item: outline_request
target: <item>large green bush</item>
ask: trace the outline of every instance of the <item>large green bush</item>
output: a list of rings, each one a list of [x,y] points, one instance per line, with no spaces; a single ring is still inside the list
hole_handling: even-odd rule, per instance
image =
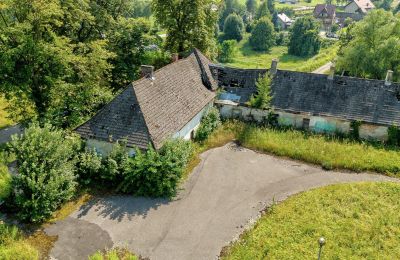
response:
[[[34,124],[25,130],[24,134],[20,136],[13,136],[9,146],[10,151],[15,154],[18,166],[18,174],[13,179],[13,184],[15,200],[15,206],[19,209],[18,216],[23,220],[34,222],[40,222],[50,217],[55,210],[63,203],[71,198],[75,191],[76,184],[74,156],[79,143],[73,138],[66,138],[63,132],[55,129],[49,125],[42,127]]]
[[[10,194],[12,189],[11,186],[11,181],[12,179],[10,174],[9,174],[7,166],[3,164],[0,164],[0,201],[3,201],[8,198]]]
[[[136,156],[130,159],[130,166],[124,174],[124,179],[120,186],[120,190],[123,192],[139,196],[158,197],[172,197],[176,194],[178,185],[181,179],[184,169],[188,162],[193,151],[193,148],[190,142],[179,140],[174,140],[172,141],[168,141],[159,152],[155,151],[150,145],[145,153],[138,148],[135,155]]]
[[[296,21],[290,30],[289,42],[288,47],[288,53],[292,55],[301,56],[311,56],[316,54],[319,52],[321,45],[321,40],[319,34],[319,24],[313,17],[305,16],[307,17],[302,17],[296,20]]]
[[[218,60],[221,62],[231,62],[235,56],[237,51],[236,44],[237,46],[237,42],[234,40],[226,40],[221,44]]]
[[[268,51],[275,43],[275,34],[274,27],[272,23],[268,18],[264,17],[258,21],[257,22],[254,29],[253,29],[249,42],[252,48],[257,51]]]
[[[203,141],[207,139],[207,138],[221,123],[220,115],[218,109],[214,107],[211,107],[206,113],[203,117],[200,125],[196,132],[195,139],[198,141]]]
[[[229,40],[234,40],[239,41],[243,39],[244,31],[244,24],[242,18],[236,14],[230,14],[226,19],[224,25],[224,39]]]
[[[84,151],[79,155],[79,159],[77,165],[80,183],[87,185],[96,183],[99,184],[107,184],[108,187],[116,187],[120,184],[123,179],[123,175],[126,170],[128,166],[128,161],[129,157],[127,149],[125,144],[117,142],[113,146],[109,154],[102,156],[101,154],[97,153],[95,149],[88,149]]]

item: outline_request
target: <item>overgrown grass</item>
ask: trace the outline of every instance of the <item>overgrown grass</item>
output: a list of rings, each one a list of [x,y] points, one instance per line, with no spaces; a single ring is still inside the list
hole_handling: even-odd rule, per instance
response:
[[[39,259],[39,252],[30,244],[24,239],[22,233],[14,226],[9,226],[5,224],[0,221],[0,259],[5,260],[12,260],[16,259],[21,260],[32,260]]]
[[[285,46],[273,46],[269,52],[260,52],[252,50],[248,42],[249,34],[247,34],[242,41],[238,43],[238,52],[235,58],[233,58],[233,62],[227,63],[224,65],[241,68],[270,68],[272,59],[277,58],[279,59],[279,63],[278,68],[280,69],[297,71],[310,72],[324,65],[335,58],[337,54],[338,46],[336,45],[320,50],[320,53],[312,57],[300,57],[287,54],[288,48]]]
[[[360,183],[358,184],[343,184],[330,186],[309,191],[292,197],[282,203],[272,207],[256,224],[252,229],[244,233],[240,239],[224,251],[222,259],[316,259],[319,247],[317,241],[320,236],[326,237],[326,244],[323,249],[322,259],[397,259],[400,254],[400,219],[398,215],[400,208],[400,184],[394,183]]]
[[[2,201],[6,199],[10,194],[11,190],[11,175],[9,174],[7,166],[1,163],[0,164],[0,201]]]
[[[130,252],[126,249],[116,248],[117,249],[113,249],[106,252],[98,252],[93,255],[89,257],[89,260],[139,260],[139,258],[132,253]]]
[[[7,101],[3,98],[5,97],[0,96],[0,129],[13,125],[15,123],[10,119],[8,118],[8,114],[6,110],[5,110],[8,105]]]
[[[377,146],[366,143],[355,142],[348,139],[330,138],[326,136],[310,134],[295,130],[277,130],[253,126],[247,126],[239,135],[239,141],[245,147],[256,150],[307,162],[319,165],[327,169],[346,169],[358,172],[365,171],[371,171],[388,174],[396,174],[400,172],[400,154],[397,150],[387,149],[382,146]]]

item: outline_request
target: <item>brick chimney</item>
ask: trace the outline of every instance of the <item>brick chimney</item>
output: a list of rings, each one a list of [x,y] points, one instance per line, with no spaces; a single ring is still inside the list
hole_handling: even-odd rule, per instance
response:
[[[335,75],[335,68],[336,70],[335,65],[333,62],[330,67],[328,78],[329,80],[333,80]]]
[[[171,56],[172,63],[173,62],[175,62],[179,60],[179,54],[177,53],[173,53]]]
[[[154,66],[144,65],[142,65],[141,68],[141,76],[144,77],[152,79],[154,78]]]
[[[392,83],[393,76],[393,72],[392,70],[388,70],[387,73],[385,81],[385,85],[388,86],[390,86]]]
[[[277,69],[279,60],[275,58],[276,59],[272,59],[271,67],[269,72],[272,76],[273,75],[277,73]]]

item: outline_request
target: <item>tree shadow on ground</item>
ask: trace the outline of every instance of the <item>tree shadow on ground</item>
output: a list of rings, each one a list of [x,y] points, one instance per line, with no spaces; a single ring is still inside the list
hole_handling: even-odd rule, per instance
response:
[[[149,211],[153,209],[156,210],[162,205],[170,204],[171,200],[163,198],[154,199],[141,197],[125,196],[110,196],[95,199],[84,205],[80,207],[77,214],[77,218],[81,218],[88,215],[92,211],[98,216],[99,216],[120,222],[126,218],[130,221],[134,218],[132,217],[140,216],[143,218],[147,217]]]

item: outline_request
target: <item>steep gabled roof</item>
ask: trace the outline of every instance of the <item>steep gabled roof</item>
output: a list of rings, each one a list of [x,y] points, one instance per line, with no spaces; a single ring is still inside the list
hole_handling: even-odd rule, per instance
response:
[[[315,7],[314,12],[314,16],[317,17],[323,12],[325,12],[327,13],[329,18],[333,18],[333,15],[334,17],[336,11],[336,7],[335,5],[323,4],[317,4]]]
[[[354,2],[360,9],[363,13],[367,13],[370,9],[374,9],[375,7],[373,3],[369,0],[354,0],[347,5],[349,5]]]
[[[216,94],[212,91],[218,86],[213,78],[209,67],[210,61],[196,49],[189,57],[170,64],[155,72],[153,79],[145,77],[131,84],[120,94],[91,119],[76,129],[76,132],[86,138],[96,139],[104,141],[127,140],[128,146],[133,147],[146,148],[149,142],[158,150],[164,141],[179,131],[209,103],[213,100]]]
[[[272,104],[275,108],[288,111],[309,113],[311,114],[336,117],[351,120],[360,120],[369,123],[385,125],[400,124],[400,83],[393,83],[389,86],[385,85],[385,81],[379,80],[373,80],[349,77],[335,76],[332,81],[325,75],[279,70],[274,78],[271,89],[273,96]]]
[[[285,23],[290,23],[293,21],[284,13],[279,14],[277,15],[280,20]]]

